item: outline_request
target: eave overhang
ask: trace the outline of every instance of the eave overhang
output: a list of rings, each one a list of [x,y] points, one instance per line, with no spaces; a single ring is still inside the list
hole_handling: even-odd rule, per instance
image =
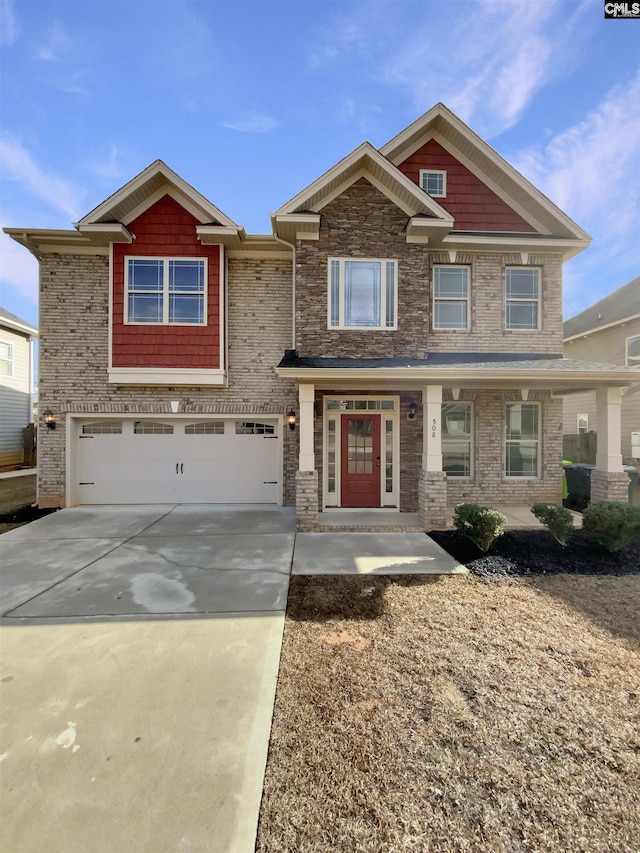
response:
[[[640,371],[611,365],[580,366],[565,359],[542,359],[504,366],[501,362],[476,364],[471,363],[427,366],[427,358],[421,365],[410,359],[406,366],[395,365],[334,367],[320,363],[324,359],[316,359],[316,366],[294,365],[286,366],[281,363],[276,369],[278,376],[294,381],[298,384],[310,383],[318,387],[344,389],[355,386],[365,388],[421,388],[427,385],[436,384],[449,388],[514,390],[524,388],[561,394],[592,390],[602,387],[627,387],[640,384]]]
[[[202,245],[208,245],[221,244],[230,249],[236,249],[240,247],[246,237],[245,228],[216,225],[200,225],[196,227],[196,233]]]
[[[433,199],[385,158],[370,143],[365,142],[271,215],[272,225],[277,236],[290,242],[296,239],[318,239],[320,221],[319,215],[324,207],[340,195],[359,179],[365,178],[405,213],[409,219],[416,217],[425,217],[438,224],[443,232],[453,227],[453,218]]]
[[[133,242],[133,236],[122,223],[115,222],[113,223],[101,223],[78,225],[78,232],[89,239],[91,245],[107,247],[112,243],[120,243],[124,244]]]
[[[498,252],[502,253],[517,252],[529,254],[546,253],[562,254],[563,261],[569,260],[584,249],[585,245],[583,241],[561,237],[523,233],[506,235],[502,233],[491,234],[490,232],[474,233],[475,232],[452,231],[445,235],[442,241],[442,248],[449,250],[457,250],[469,252]]]

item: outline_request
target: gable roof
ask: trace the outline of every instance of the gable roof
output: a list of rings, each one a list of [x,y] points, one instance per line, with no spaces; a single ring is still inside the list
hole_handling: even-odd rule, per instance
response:
[[[20,318],[16,315],[1,307],[0,308],[0,327],[4,327],[20,333],[26,334],[31,337],[38,338],[38,329]]]
[[[453,218],[446,210],[384,157],[370,142],[364,142],[339,162],[278,209],[271,217],[274,229],[281,238],[290,240],[301,233],[296,223],[302,225],[306,216],[309,220],[303,231],[308,234],[316,231],[319,224],[319,214],[323,208],[363,176],[411,218],[416,217],[423,219],[421,233],[425,233],[424,228],[436,229],[444,234],[453,227]]]
[[[76,225],[81,231],[87,225],[104,224],[117,222],[127,225],[161,196],[168,193],[195,216],[201,223],[236,228],[240,227],[162,161],[157,159],[141,172],[82,218]]]
[[[569,339],[591,333],[616,324],[640,317],[640,275],[578,314],[563,323],[563,333],[565,341]]]
[[[584,243],[584,247],[590,243],[590,236],[582,229],[442,103],[439,103],[380,148],[380,153],[397,166],[431,139],[437,141],[528,222],[541,234],[577,240]]]

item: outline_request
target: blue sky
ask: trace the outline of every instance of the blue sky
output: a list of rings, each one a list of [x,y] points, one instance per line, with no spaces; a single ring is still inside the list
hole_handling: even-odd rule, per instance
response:
[[[592,247],[565,266],[565,317],[571,316],[640,273],[640,21],[603,19],[603,0],[303,0],[82,0],[0,0],[0,46],[2,110],[0,116],[0,223],[4,226],[65,229],[159,157],[250,233],[269,232],[268,215],[366,139],[378,148],[440,100],[445,103],[593,236]],[[0,305],[31,322],[37,323],[37,263],[26,250],[1,235]]]

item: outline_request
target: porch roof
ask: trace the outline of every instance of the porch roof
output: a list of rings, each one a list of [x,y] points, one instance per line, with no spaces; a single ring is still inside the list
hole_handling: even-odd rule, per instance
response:
[[[623,387],[640,383],[640,370],[610,364],[571,359],[555,354],[515,353],[430,352],[423,358],[397,357],[366,358],[332,357],[301,357],[294,351],[287,351],[276,369],[279,376],[301,383],[307,382],[321,387],[344,388],[355,383],[362,388],[398,387],[415,388],[430,384],[440,384],[446,387],[498,389],[516,389],[547,390],[560,394],[590,390],[605,386]]]

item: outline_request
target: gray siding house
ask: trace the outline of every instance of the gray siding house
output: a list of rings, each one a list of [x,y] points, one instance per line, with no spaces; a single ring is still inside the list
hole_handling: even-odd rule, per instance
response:
[[[9,469],[23,463],[23,430],[33,419],[34,351],[34,342],[38,337],[38,330],[20,318],[0,307],[0,471]]]

